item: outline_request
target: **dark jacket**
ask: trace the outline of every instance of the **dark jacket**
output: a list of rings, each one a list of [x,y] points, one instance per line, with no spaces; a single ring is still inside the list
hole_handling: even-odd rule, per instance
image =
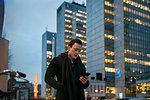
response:
[[[57,57],[56,57],[51,61],[49,66],[46,72],[45,77],[45,82],[57,90],[56,96],[56,100],[85,100],[84,93],[84,89],[88,87],[89,83],[89,80],[86,84],[82,84],[79,80],[80,75],[81,76],[84,76],[86,71],[85,72],[85,68],[79,56],[74,62],[76,63],[74,65],[76,69],[76,76],[73,75],[72,68],[70,61],[70,59],[68,57],[68,53],[62,53],[62,54]],[[57,81],[53,78],[56,76],[57,77]],[[76,82],[74,82],[75,80],[73,79],[78,79]],[[73,84],[76,83],[78,84]],[[73,78],[74,77],[76,78]]]

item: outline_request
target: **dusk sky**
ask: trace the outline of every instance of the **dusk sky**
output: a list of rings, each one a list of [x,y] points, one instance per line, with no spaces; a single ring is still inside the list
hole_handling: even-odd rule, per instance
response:
[[[5,27],[4,32],[7,34],[6,39],[8,39],[10,43],[9,42],[9,47],[12,55],[11,62],[11,66],[8,66],[13,70],[19,71],[27,74],[26,80],[27,79],[33,83],[34,81],[34,74],[38,74],[38,83],[41,83],[41,75],[42,47],[42,35],[45,31],[47,26],[48,31],[55,32],[56,32],[56,11],[59,6],[65,1],[63,0],[6,0],[6,8]],[[81,4],[87,0],[73,0],[76,2],[80,4]],[[72,0],[64,0],[68,2],[72,2]]]

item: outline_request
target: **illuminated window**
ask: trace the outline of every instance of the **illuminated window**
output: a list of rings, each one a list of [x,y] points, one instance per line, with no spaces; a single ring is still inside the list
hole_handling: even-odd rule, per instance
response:
[[[141,61],[138,62],[142,65],[150,66],[150,62],[146,61],[139,60]]]
[[[124,17],[125,20],[129,21],[131,20],[127,17]]]
[[[86,60],[82,60],[82,63],[87,63]]]
[[[76,33],[76,36],[79,37],[86,38],[86,36],[78,33]]]
[[[135,18],[135,22],[139,24],[142,24],[140,20],[136,19]]]
[[[111,89],[113,91],[110,93],[115,94],[116,93],[115,90],[116,90],[115,87],[106,87],[106,93],[108,93],[109,95]]]
[[[114,60],[110,59],[105,59],[105,63],[114,63]]]
[[[82,58],[86,58],[86,55],[82,55],[80,54],[81,59]]]
[[[87,31],[81,30],[80,31],[80,32],[85,33]]]
[[[105,18],[105,22],[115,23],[114,22],[114,20],[109,18]]]
[[[114,4],[109,3],[111,2],[105,1],[105,5],[112,7],[114,7]]]
[[[72,40],[69,40],[65,39],[65,42],[68,43]]]
[[[85,67],[86,68],[87,68],[86,64]]]
[[[125,54],[130,54],[138,56],[142,55],[140,54],[142,53],[134,51],[126,49],[124,51]]]
[[[74,33],[72,31],[65,29],[65,32],[70,33]]]
[[[47,67],[50,63],[51,62],[47,62]]]
[[[80,29],[76,29],[76,31],[81,31],[79,32],[85,33],[87,31]]]
[[[81,53],[86,53],[86,50],[81,50]]]
[[[52,44],[52,41],[48,40],[47,39],[47,44]]]
[[[86,12],[79,10],[77,11],[84,14],[88,14]]]
[[[108,38],[114,40],[114,36],[113,35],[105,34],[104,34],[106,38]]]
[[[68,44],[65,44],[65,47],[68,47]],[[67,52],[67,51],[66,50],[66,52]]]
[[[135,10],[129,8],[125,6],[124,7],[124,11],[130,12],[136,15],[150,19],[150,15],[145,14],[141,12],[139,12]]]
[[[65,27],[72,28],[72,25],[65,24]]]
[[[147,54],[147,57],[150,58],[150,54]]]
[[[67,35],[66,33],[65,37],[68,38],[72,39],[72,36],[71,35]]]
[[[114,15],[114,12],[110,10],[105,9],[105,11],[104,9],[105,13],[112,15]]]
[[[105,50],[105,54],[109,55],[114,56],[114,52],[113,51],[109,51]]]
[[[71,23],[71,20],[65,19],[65,22]]]
[[[145,22],[138,19],[135,19],[135,23],[140,24],[147,26],[150,26],[150,23]]]
[[[72,18],[72,16],[67,14],[65,14],[65,17]]]
[[[86,16],[79,13],[76,13],[76,17],[77,16],[81,17],[86,18]]]
[[[86,46],[82,45],[83,48],[86,48]]]
[[[50,59],[52,58],[52,55],[47,55],[47,58]]]
[[[137,7],[143,10],[149,11],[150,13],[150,8],[146,7],[148,6],[143,6],[143,5],[138,3],[131,0],[123,0],[123,2],[124,2],[131,5],[135,7]]]
[[[86,25],[83,25],[84,28],[86,28]]]
[[[116,70],[115,68],[105,67],[105,71],[108,72],[114,72],[115,74]]]
[[[76,21],[83,22],[81,23],[86,23],[86,20],[82,20],[78,18],[76,18]]]
[[[47,55],[52,55],[52,52],[51,51],[47,51]]]
[[[137,59],[125,58],[125,62],[132,63],[137,63]],[[143,65],[150,66],[150,62],[146,61],[139,60],[139,64]]]
[[[72,11],[67,9],[65,9],[65,12],[72,13]]]
[[[87,43],[85,40],[81,39],[79,39],[83,42],[81,43]]]
[[[52,52],[51,51],[47,51],[47,58],[49,58],[49,60],[52,56]]]
[[[145,82],[147,83],[140,83],[136,84],[137,95],[138,93],[141,94],[150,94],[150,82]]]
[[[137,63],[137,59],[125,58],[124,57],[125,61],[125,62],[132,63]]]

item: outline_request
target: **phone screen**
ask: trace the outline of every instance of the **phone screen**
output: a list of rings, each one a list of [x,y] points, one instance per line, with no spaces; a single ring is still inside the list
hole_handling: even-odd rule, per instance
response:
[[[86,73],[85,76],[89,76],[90,74],[91,73]]]

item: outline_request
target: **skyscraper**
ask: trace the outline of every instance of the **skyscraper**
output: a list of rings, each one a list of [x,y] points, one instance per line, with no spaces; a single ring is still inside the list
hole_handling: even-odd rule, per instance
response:
[[[87,0],[87,70],[91,72],[93,76],[96,76],[96,73],[102,73],[104,77],[108,79],[105,83],[106,87],[106,96],[110,95],[109,94],[108,90],[111,90],[113,95],[111,96],[116,96],[118,99],[120,94],[123,95],[123,98],[128,97],[135,97],[136,92],[136,88],[135,86],[136,80],[141,80],[143,75],[147,75],[150,71],[150,43],[149,45],[150,39],[150,0]]]
[[[46,31],[42,36],[42,77],[41,92],[41,98],[47,98],[45,99],[51,98],[49,97],[54,94],[50,94],[53,93],[53,89],[51,89],[49,85],[46,84],[44,80],[45,74],[47,68],[50,63],[50,61],[51,61],[54,56],[55,58],[55,50],[56,52],[55,47],[55,38],[56,34],[55,36],[56,33]]]
[[[85,6],[74,2],[70,3],[66,2],[63,2],[61,6],[57,9],[57,27],[56,44],[56,56],[60,54],[61,53],[65,52],[67,49],[68,43],[73,39],[77,38],[81,39],[81,40],[83,43],[82,50],[80,54],[81,59],[84,64],[86,65],[86,8]]]

